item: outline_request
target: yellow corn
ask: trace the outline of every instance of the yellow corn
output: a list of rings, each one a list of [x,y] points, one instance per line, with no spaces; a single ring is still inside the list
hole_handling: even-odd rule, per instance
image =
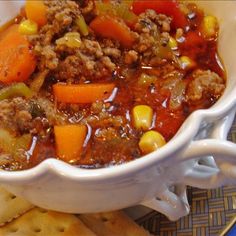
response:
[[[21,34],[30,35],[36,34],[38,31],[38,27],[37,23],[34,22],[30,20],[26,20],[22,21],[19,25],[19,28],[18,29]]]
[[[63,37],[58,39],[57,41],[56,39],[56,44],[59,45],[65,45],[70,48],[79,48],[81,45],[81,41],[80,34],[77,32],[68,32],[70,33],[66,33]]]
[[[153,115],[153,111],[151,107],[144,105],[138,105],[134,107],[132,113],[134,126],[138,129],[147,130],[151,127],[152,123]]]
[[[142,86],[148,86],[156,82],[157,78],[155,76],[151,76],[144,73],[142,73],[138,80],[138,84]]]
[[[177,41],[172,37],[170,37],[168,44],[169,47],[173,50],[177,49],[178,45]]]
[[[191,69],[194,67],[195,67],[196,63],[190,58],[186,56],[181,56],[180,59],[181,68],[184,69],[188,69],[186,70]]]
[[[143,134],[139,142],[139,146],[141,150],[144,154],[147,154],[152,152],[165,145],[166,143],[165,139],[164,138],[159,132],[155,131],[147,131],[147,132]]]
[[[202,33],[204,37],[208,38],[212,38],[216,36],[219,28],[218,22],[216,17],[212,16],[205,16],[202,22],[201,27],[201,33]]]

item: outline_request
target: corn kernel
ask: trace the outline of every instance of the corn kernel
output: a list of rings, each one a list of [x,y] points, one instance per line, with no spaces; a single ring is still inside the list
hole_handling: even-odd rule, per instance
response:
[[[212,38],[216,37],[219,27],[218,22],[216,17],[212,16],[205,16],[202,22],[201,27],[201,33],[202,33],[204,37],[208,38]]]
[[[168,44],[168,45],[172,50],[176,50],[178,46],[178,44],[176,40],[172,37],[170,37]]]
[[[190,58],[186,56],[181,56],[180,59],[181,68],[185,70],[185,69],[189,70],[187,69],[191,69],[195,67],[196,65],[196,63]]]
[[[144,105],[139,105],[134,107],[132,113],[134,126],[138,129],[147,130],[151,127],[152,123],[153,115],[153,111],[151,107]]]
[[[22,21],[19,25],[19,29],[18,27],[19,33],[27,35],[32,35],[37,33],[38,31],[38,27],[37,23],[34,22],[30,20],[26,20]]]
[[[141,150],[144,154],[147,154],[152,152],[165,145],[166,143],[165,139],[164,138],[159,132],[155,131],[147,131],[147,132],[143,134],[139,142],[139,146]]]
[[[59,45],[65,45],[70,48],[79,48],[81,45],[81,41],[80,34],[77,32],[68,32],[70,33],[66,33],[63,37],[58,39],[57,41],[56,39],[56,44]]]
[[[142,86],[148,86],[156,82],[157,78],[155,76],[151,76],[144,73],[142,73],[138,80],[138,84]]]

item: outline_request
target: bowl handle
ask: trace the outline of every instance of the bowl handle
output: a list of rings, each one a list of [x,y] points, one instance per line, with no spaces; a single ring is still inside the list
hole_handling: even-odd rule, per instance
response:
[[[236,184],[236,144],[232,142],[223,140],[215,139],[202,139],[204,140],[195,141],[191,142],[188,148],[184,152],[178,159],[178,161],[196,160],[194,167],[189,170],[184,176],[183,183],[195,187],[207,189],[219,187],[223,185]],[[209,158],[209,156],[214,158],[216,164],[215,168],[213,165],[200,164],[199,160],[203,160]]]
[[[187,199],[186,190],[186,186],[182,184],[181,184],[173,186],[175,187],[175,191],[173,192],[168,189],[162,192],[161,193],[158,197],[159,198],[154,198],[150,200],[140,203],[142,205],[150,208],[156,211],[160,212],[168,217],[171,221],[175,221],[184,216],[188,215],[190,210],[190,207]]]

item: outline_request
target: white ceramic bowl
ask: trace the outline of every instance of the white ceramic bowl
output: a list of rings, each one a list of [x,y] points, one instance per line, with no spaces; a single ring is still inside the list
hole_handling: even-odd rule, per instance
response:
[[[43,162],[36,167],[29,170],[12,172],[0,171],[0,183],[9,190],[17,195],[21,195],[32,203],[45,208],[66,212],[78,213],[108,211],[140,204],[148,206],[167,215],[170,219],[175,220],[189,212],[189,207],[186,195],[186,184],[202,188],[213,188],[230,183],[236,184],[236,144],[224,140],[232,123],[236,105],[236,12],[236,1],[199,1],[206,11],[217,16],[220,22],[220,37],[219,50],[225,64],[228,76],[227,89],[219,101],[209,109],[196,111],[188,118],[174,138],[163,148],[144,157],[122,165],[104,169],[88,170],[76,168],[60,161],[55,159],[49,159]],[[22,2],[18,1],[0,1],[0,24],[14,17]]]

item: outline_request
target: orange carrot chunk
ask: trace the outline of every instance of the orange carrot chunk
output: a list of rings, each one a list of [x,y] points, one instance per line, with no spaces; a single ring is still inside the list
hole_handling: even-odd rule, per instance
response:
[[[0,35],[0,81],[7,84],[14,82],[21,82],[26,81],[35,69],[36,65],[36,61],[32,53],[29,49],[29,44],[26,38],[18,32],[18,25],[14,24],[5,31]]]
[[[101,16],[97,16],[90,24],[91,29],[97,34],[101,36],[101,37],[105,37],[113,39],[119,41],[123,46],[127,47],[131,47],[134,43],[135,39],[132,33],[128,27],[124,22],[122,19],[116,18],[106,15],[107,16],[102,15]]]
[[[39,25],[40,26],[42,26],[46,24],[47,23],[46,8],[46,7],[42,0],[27,0],[25,5],[25,9],[26,15],[28,19],[33,21]]]
[[[60,126],[54,126],[54,130],[56,146],[56,153],[58,158],[68,163],[72,163],[77,161],[80,159],[84,141],[86,137],[87,129],[85,125],[64,125]]]
[[[53,85],[53,93],[55,98],[58,102],[71,103],[84,103],[82,104],[88,103],[92,103],[98,100],[103,100],[109,98],[112,92],[115,87],[115,85],[111,83],[112,84],[94,84],[96,83],[90,84],[83,84],[69,85],[60,83],[56,83],[58,84]]]

